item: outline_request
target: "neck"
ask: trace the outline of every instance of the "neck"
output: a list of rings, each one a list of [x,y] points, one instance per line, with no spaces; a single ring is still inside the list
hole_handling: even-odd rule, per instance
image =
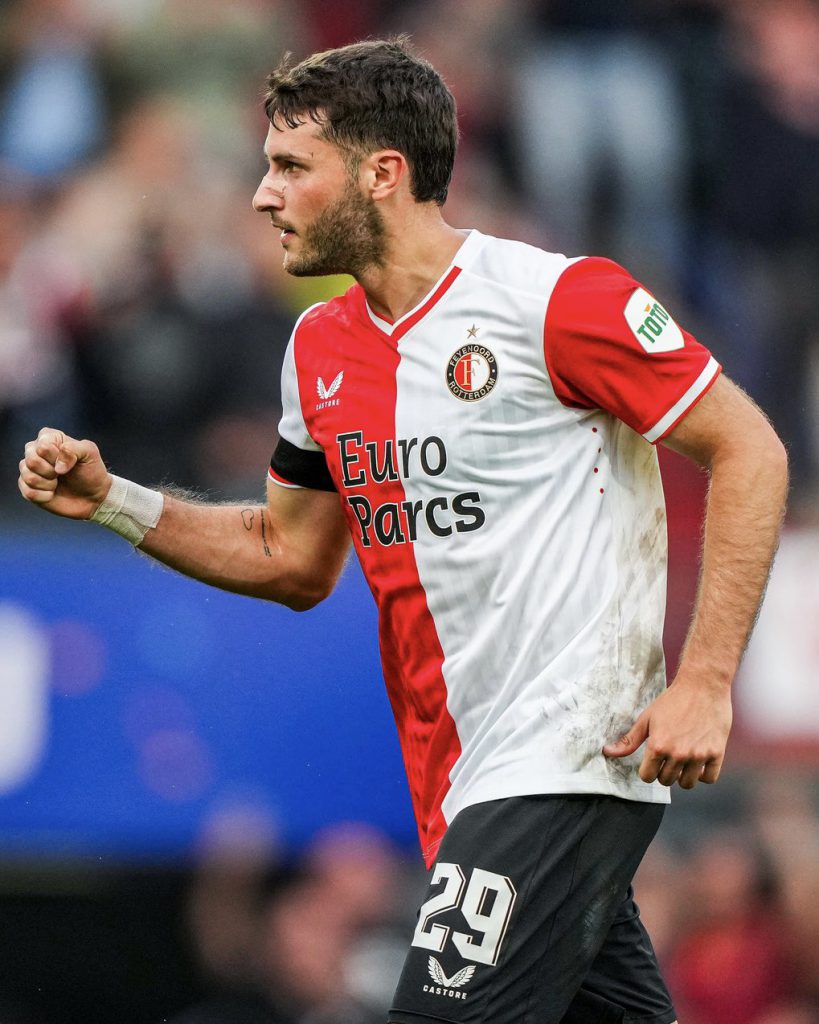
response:
[[[369,266],[359,273],[357,278],[365,292],[370,308],[378,315],[394,322],[414,308],[428,293],[450,264],[469,232],[455,229],[446,224],[437,206],[432,208],[418,207],[398,225],[388,226],[385,260],[378,266]]]

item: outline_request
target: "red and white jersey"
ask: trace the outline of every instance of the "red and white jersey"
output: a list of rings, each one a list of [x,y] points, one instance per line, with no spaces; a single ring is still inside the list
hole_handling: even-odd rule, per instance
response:
[[[666,531],[663,495],[654,443],[668,433],[714,382],[720,368],[708,351],[680,329],[660,303],[614,262],[597,258],[568,258],[472,231],[441,280],[416,308],[392,324],[373,313],[360,286],[303,314],[294,331],[283,366],[283,416],[270,476],[281,485],[336,488],[366,577],[378,605],[383,669],[398,729],[425,858],[431,863],[448,823],[467,805],[518,794],[603,793],[640,801],[667,802],[668,789],[638,779],[639,757],[606,760],[600,748],[623,733],[665,684],[662,642],[666,580]]]

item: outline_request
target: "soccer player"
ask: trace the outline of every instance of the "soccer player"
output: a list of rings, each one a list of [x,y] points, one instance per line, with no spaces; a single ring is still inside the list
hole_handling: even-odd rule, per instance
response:
[[[649,290],[608,259],[566,257],[447,225],[442,216],[458,138],[454,100],[437,73],[402,40],[363,42],[279,66],[268,78],[267,171],[252,202],[277,231],[286,270],[297,276],[350,272],[357,282],[345,295],[306,310],[295,326],[282,371],[283,416],[269,474],[267,504],[255,510],[190,503],[109,475],[95,444],[45,427],[20,463],[20,489],[26,499],[58,515],[101,522],[176,570],[225,589],[307,610],[331,592],[353,541],[378,606],[384,672],[397,723],[424,856],[433,872],[389,1018],[398,1024],[637,1021],[670,1024],[676,1017],[631,895],[631,878],[660,822],[670,788],[718,781],[731,721],[730,686],[764,590],[783,513],[787,473],[784,449],[764,416]],[[655,443],[661,441],[710,471],[700,587],[692,625],[676,677],[666,689],[661,641],[666,583],[665,513]]]

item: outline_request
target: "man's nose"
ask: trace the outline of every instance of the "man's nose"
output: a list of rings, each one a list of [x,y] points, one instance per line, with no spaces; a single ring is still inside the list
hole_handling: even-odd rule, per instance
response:
[[[266,212],[272,209],[282,209],[284,194],[286,186],[276,184],[266,175],[260,183],[253,198],[252,203],[253,207],[256,212]]]

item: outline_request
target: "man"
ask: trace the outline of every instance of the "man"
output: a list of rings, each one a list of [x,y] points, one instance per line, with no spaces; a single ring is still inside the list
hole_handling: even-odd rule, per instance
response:
[[[787,478],[784,450],[765,418],[653,296],[610,260],[565,257],[448,226],[442,216],[457,140],[454,101],[436,72],[397,41],[362,43],[281,66],[268,79],[267,171],[253,201],[279,232],[286,270],[297,275],[351,272],[358,281],[344,296],[305,311],[295,327],[282,372],[283,417],[270,471],[267,505],[251,518],[238,507],[194,505],[110,476],[95,445],[47,427],[26,449],[19,485],[25,498],[57,514],[104,523],[176,570],[219,587],[307,609],[330,593],[343,566],[351,536],[379,608],[382,661],[402,745],[424,856],[434,870],[390,1016],[391,1022],[672,1022],[676,1018],[631,897],[630,880],[660,821],[670,788],[718,780],[731,721],[729,689],[765,587],[782,515]],[[698,607],[677,676],[666,690],[661,643],[665,590],[665,518],[655,447],[659,440],[711,470]]]

